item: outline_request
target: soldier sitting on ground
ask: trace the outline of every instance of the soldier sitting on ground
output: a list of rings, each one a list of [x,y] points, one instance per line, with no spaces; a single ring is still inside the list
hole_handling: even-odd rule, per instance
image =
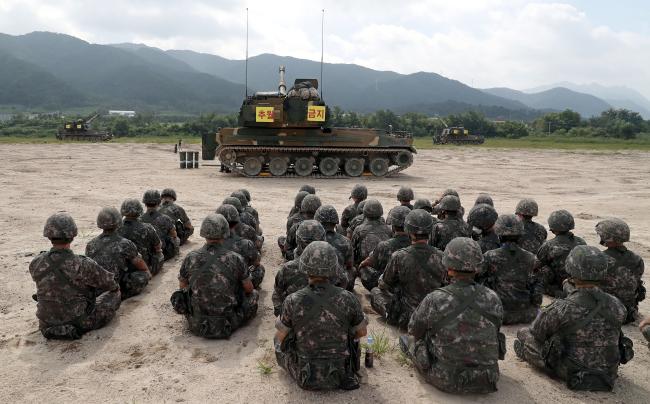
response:
[[[302,201],[299,215],[294,217],[292,225],[287,235],[286,242],[284,246],[285,249],[284,254],[286,259],[289,260],[293,259],[293,252],[297,245],[296,242],[296,238],[295,234],[300,223],[305,220],[313,220],[316,211],[321,205],[320,198],[315,195],[309,194]]]
[[[228,222],[221,214],[211,213],[203,220],[200,230],[200,236],[206,239],[206,245],[189,253],[183,261],[178,278],[180,290],[173,294],[171,300],[175,311],[186,316],[190,330],[193,334],[207,338],[228,338],[237,329],[257,314],[259,293],[255,290],[245,263],[240,255],[225,248],[223,243],[230,233]]]
[[[540,224],[532,221],[532,218],[538,215],[538,205],[535,200],[527,198],[521,200],[516,207],[515,213],[520,219],[524,225],[525,234],[520,240],[521,247],[530,252],[536,255],[541,245],[547,240],[547,230]]]
[[[393,235],[389,240],[380,242],[370,255],[359,264],[358,272],[363,285],[369,291],[378,286],[379,277],[383,274],[393,252],[407,247],[411,245],[411,240],[408,234],[404,229],[404,222],[407,216],[411,211],[407,206],[399,206],[392,209],[389,214]]]
[[[616,298],[602,291],[598,286],[605,277],[609,263],[609,258],[594,246],[578,245],[571,251],[566,260],[566,269],[576,288],[567,298],[556,300],[542,311],[529,328],[520,329],[514,342],[514,348],[518,357],[538,368],[546,371],[566,382],[569,389],[584,390],[612,391],[619,364],[627,363],[633,356],[632,342],[622,335],[621,326],[626,316],[625,306]]]
[[[483,253],[500,247],[499,237],[498,237],[494,230],[494,225],[497,219],[498,215],[496,211],[492,206],[485,204],[477,204],[469,211],[467,224],[472,227],[472,238],[478,242]]]
[[[357,216],[363,212],[359,206],[361,202],[366,200],[368,195],[368,191],[366,186],[360,184],[356,184],[352,189],[349,199],[352,199],[353,203],[346,207],[343,211],[341,215],[341,228],[345,235],[349,226],[351,221]]]
[[[161,214],[169,216],[174,222],[176,232],[180,240],[180,244],[183,245],[193,233],[194,229],[191,222],[184,209],[180,205],[176,204],[177,196],[175,190],[170,188],[166,188],[161,192],[162,204],[159,210]]]
[[[442,263],[442,253],[428,244],[428,237],[430,233],[433,221],[430,215],[425,211],[417,209],[410,212],[406,217],[404,226],[411,240],[411,245],[393,253],[390,258],[383,274],[379,279],[379,286],[372,289],[371,294],[371,305],[376,312],[386,319],[389,324],[402,328],[406,328],[412,313],[428,293],[446,284],[446,276]]]
[[[426,211],[431,214],[433,213],[433,209],[432,204],[429,199],[421,198],[414,201],[413,209],[422,209]]]
[[[281,315],[276,322],[277,331],[274,339],[277,362],[298,384],[301,388],[309,390],[340,389],[351,390],[359,387],[359,382],[355,373],[359,358],[358,339],[366,335],[367,320],[356,297],[352,293],[332,285],[329,280],[333,276],[337,263],[337,256],[334,248],[325,241],[315,241],[306,247],[299,259],[299,270],[307,274],[309,280],[307,286],[288,296],[284,302]]]
[[[231,205],[235,207],[240,215],[240,222],[234,227],[236,234],[243,238],[247,239],[254,243],[259,252],[261,248],[261,244],[259,238],[255,229],[249,225],[243,222],[241,214],[243,211],[243,207],[239,199],[235,197],[228,197],[223,200],[222,205]]]
[[[102,268],[93,260],[84,256],[74,254],[70,248],[70,244],[77,235],[77,227],[71,216],[66,213],[58,213],[49,217],[44,225],[43,236],[51,240],[52,246],[51,251],[43,252],[33,259],[29,267],[29,272],[36,285],[37,293],[33,296],[37,303],[36,315],[39,320],[39,329],[46,339],[78,339],[86,332],[103,327],[112,320],[121,302],[120,290],[113,273]]]
[[[150,224],[144,223],[139,219],[143,212],[142,204],[136,199],[126,199],[121,206],[121,213],[124,217],[122,226],[118,230],[119,235],[133,242],[137,247],[140,254],[150,271],[151,275],[156,275],[162,269],[164,261],[164,256],[162,252],[162,244],[154,227]]]
[[[350,241],[345,237],[336,231],[336,227],[339,222],[338,214],[335,208],[330,205],[323,205],[317,209],[314,217],[324,228],[326,232],[324,240],[333,246],[336,250],[340,266],[347,271],[349,279],[354,279],[353,253]],[[354,287],[353,283],[346,285],[346,289],[352,291]]]
[[[482,259],[481,250],[477,243],[469,238],[456,238],[449,243],[444,253],[443,262],[452,281],[450,285],[434,291],[426,296],[413,314],[408,325],[408,330],[411,337],[401,336],[400,347],[411,359],[416,368],[430,384],[443,391],[451,393],[489,393],[497,390],[497,382],[500,376],[498,360],[505,357],[505,336],[500,332],[503,310],[499,297],[491,290],[474,282],[475,273],[480,270]]]
[[[244,211],[252,215],[255,219],[258,225],[258,231],[260,235],[263,234],[260,224],[259,214],[257,210],[251,205],[251,196],[250,192],[246,189],[240,189],[239,192],[240,192],[244,195],[246,199],[246,203],[244,205]]]
[[[102,234],[92,239],[86,246],[86,256],[92,259],[103,268],[113,273],[115,281],[119,283],[121,291],[121,298],[125,299],[137,295],[143,291],[151,277],[147,265],[140,255],[137,246],[131,241],[121,236],[117,231],[122,224],[122,215],[114,208],[103,208],[99,213],[97,219],[97,226],[103,230]]]
[[[399,206],[404,206],[411,210],[415,209],[411,202],[415,197],[412,188],[406,186],[402,186],[398,191],[396,197],[399,203],[398,207]],[[391,213],[394,208],[391,208],[388,213],[386,223],[391,226]]]
[[[475,201],[475,206],[481,204],[486,204],[494,208],[494,203],[492,198],[489,194],[485,193],[480,193],[477,197]]]
[[[348,226],[346,230],[346,237],[351,240],[355,229],[364,222],[365,218],[363,214],[363,209],[367,201],[368,200],[364,200],[359,203],[357,208],[358,212],[357,216],[356,216],[350,220]],[[383,220],[383,218],[380,219]]]
[[[223,246],[229,250],[238,253],[245,260],[253,284],[256,289],[260,287],[262,281],[265,273],[265,269],[261,262],[261,256],[259,252],[251,241],[243,238],[236,234],[236,228],[240,220],[240,216],[234,206],[230,205],[222,205],[215,212],[222,215],[228,221],[230,232],[229,237],[224,239]]]
[[[295,214],[300,214],[300,208],[302,200],[307,194],[315,195],[316,191],[314,187],[305,183],[299,190],[296,196],[296,199],[294,205],[288,214],[288,218],[291,218]],[[299,195],[303,195],[300,198]]]
[[[479,277],[482,283],[497,293],[502,302],[504,311],[503,324],[528,323],[534,320],[539,311],[543,296],[543,283],[534,272],[536,258],[533,254],[525,250],[518,245],[519,238],[524,234],[523,223],[514,215],[500,215],[496,222],[495,229],[501,244],[499,248],[485,252],[483,270]]]
[[[458,193],[455,189],[445,189],[442,193],[433,203],[433,214],[437,215],[441,219],[442,219],[441,215],[444,216],[444,210],[439,205],[443,198],[449,195],[454,196],[458,198],[460,204],[460,197]],[[462,205],[458,210],[458,215],[462,220],[465,211]]]
[[[442,199],[436,206],[439,212],[438,216],[441,220],[434,225],[432,230],[430,244],[443,252],[448,242],[457,237],[470,237],[471,233],[469,227],[462,218],[459,212],[461,208],[460,200],[455,195],[445,195]]]
[[[175,226],[173,220],[168,216],[160,213],[159,208],[161,201],[160,193],[156,190],[149,190],[145,192],[142,202],[146,205],[146,212],[141,216],[140,220],[145,223],[148,223],[154,226],[162,243],[162,249],[165,259],[168,260],[176,256],[179,252],[180,241],[177,235]]]
[[[627,224],[619,219],[606,219],[596,224],[596,231],[600,238],[600,244],[608,248],[603,252],[613,260],[601,285],[601,290],[618,298],[626,306],[627,314],[624,324],[635,322],[638,311],[638,303],[645,299],[645,289],[641,278],[644,271],[644,262],[642,258],[625,247],[624,243],[630,240],[630,230]],[[564,284],[564,289],[567,293],[575,288],[569,281]]]
[[[543,243],[537,252],[538,264],[537,264],[543,280],[545,293],[553,297],[563,297],[567,295],[563,290],[563,282],[568,276],[565,270],[565,259],[573,248],[578,245],[586,245],[585,241],[581,238],[574,235],[571,231],[575,226],[574,218],[567,210],[559,210],[551,213],[548,220],[549,229],[556,237]]]
[[[364,221],[358,226],[354,230],[351,240],[354,256],[354,263],[356,267],[375,249],[380,242],[390,239],[392,235],[391,229],[382,220],[383,208],[380,202],[374,199],[366,200],[363,209]]]
[[[294,253],[294,259],[285,263],[276,274],[272,299],[274,307],[274,314],[277,316],[281,313],[282,305],[286,297],[292,293],[305,287],[308,283],[308,279],[307,274],[299,270],[300,257],[307,246],[314,241],[325,241],[325,230],[320,223],[314,220],[304,220],[298,227],[296,233],[297,247]],[[345,287],[350,283],[348,275],[339,264],[335,266],[337,267],[333,269],[332,284],[341,287]]]

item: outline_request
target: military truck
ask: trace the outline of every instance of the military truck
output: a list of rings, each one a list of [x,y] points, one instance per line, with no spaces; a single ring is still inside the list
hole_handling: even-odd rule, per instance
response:
[[[413,162],[413,156],[416,152],[411,133],[374,129],[329,127],[330,110],[321,98],[318,89],[318,79],[296,79],[292,88],[287,92],[284,76],[285,68],[281,65],[278,91],[256,92],[244,100],[239,112],[238,127],[219,129],[216,135],[202,136],[202,156],[204,160],[220,159],[222,170],[249,177],[267,176],[280,177],[354,177],[369,175],[380,177],[393,175],[409,167]]]
[[[114,137],[110,132],[104,131],[95,131],[90,128],[91,123],[100,115],[96,113],[86,119],[79,119],[65,122],[62,128],[58,130],[56,137],[59,140],[93,141],[91,142],[108,141]]]
[[[484,137],[480,135],[471,135],[468,129],[466,129],[463,127],[446,127],[438,134],[433,136],[433,144],[455,144],[459,145],[468,144],[480,144],[484,143]]]

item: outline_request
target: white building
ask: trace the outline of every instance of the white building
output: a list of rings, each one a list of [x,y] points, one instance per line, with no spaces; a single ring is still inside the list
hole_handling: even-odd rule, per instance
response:
[[[108,112],[109,116],[118,116],[131,117],[135,117],[136,113],[135,111],[119,110],[109,110]]]

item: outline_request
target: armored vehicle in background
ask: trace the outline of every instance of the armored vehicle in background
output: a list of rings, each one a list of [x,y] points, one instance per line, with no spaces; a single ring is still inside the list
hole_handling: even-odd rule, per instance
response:
[[[95,114],[87,119],[81,119],[65,122],[63,128],[59,130],[56,136],[57,140],[60,140],[93,141],[91,142],[108,141],[114,137],[110,132],[102,131],[95,131],[90,128],[90,125],[100,114]]]
[[[439,134],[433,136],[433,144],[455,144],[459,145],[470,144],[481,144],[485,141],[483,136],[477,135],[470,135],[469,130],[462,127],[447,127],[442,130]]]
[[[238,128],[221,128],[216,135],[203,136],[203,160],[211,160],[218,156],[224,171],[236,173],[248,177],[269,176],[357,177],[363,175],[388,176],[405,169],[413,163],[413,156],[416,152],[411,134],[389,130],[329,127],[329,109],[320,97],[317,79],[296,79],[293,87],[287,92],[284,77],[285,68],[281,65],[279,91],[267,92],[258,92],[244,100],[239,113]]]

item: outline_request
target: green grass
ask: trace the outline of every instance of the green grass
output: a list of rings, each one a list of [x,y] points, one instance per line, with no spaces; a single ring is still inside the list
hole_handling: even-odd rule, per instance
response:
[[[257,367],[261,375],[266,376],[270,375],[273,371],[273,367],[265,362],[261,360],[257,362]]]
[[[393,350],[394,346],[390,342],[389,336],[383,331],[379,332],[372,330],[369,335],[373,337],[374,341],[370,346],[371,347],[375,358],[380,358],[388,352]],[[369,346],[367,343],[362,343],[362,347],[365,351]]]
[[[400,366],[405,367],[412,368],[413,364],[411,360],[403,351],[399,350],[398,350],[396,355],[395,356],[396,361],[397,361]]]
[[[494,138],[486,139],[485,143],[481,145],[470,145],[466,146],[448,145],[433,145],[431,138],[415,138],[414,144],[417,149],[445,149],[462,147],[495,148],[538,149],[582,150],[627,150],[650,151],[650,139],[646,138],[641,138],[628,140],[609,138],[602,138],[540,137],[529,136],[524,138],[517,139],[499,138]]]

